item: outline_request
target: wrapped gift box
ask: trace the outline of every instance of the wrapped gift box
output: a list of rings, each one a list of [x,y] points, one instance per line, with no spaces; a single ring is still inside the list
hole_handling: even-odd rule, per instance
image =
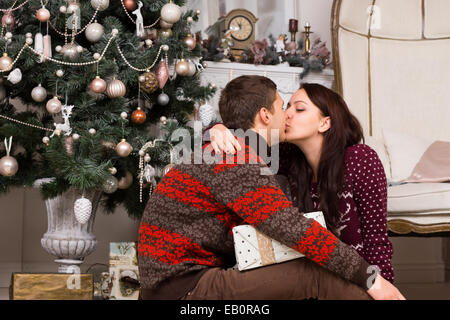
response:
[[[10,290],[10,300],[93,300],[93,278],[92,274],[84,274],[40,273],[13,273],[12,276]]]
[[[241,225],[233,228],[233,232],[235,253],[238,269],[241,271],[260,267],[277,263],[281,263],[290,260],[305,257],[302,254],[284,245],[279,242],[268,237],[260,232],[250,225]],[[303,214],[305,217],[314,219],[324,227],[326,227],[325,221],[322,211]]]
[[[137,300],[139,296],[139,277],[137,257],[137,244],[134,242],[117,242],[113,243],[110,243],[110,264],[109,273],[111,288],[109,299],[124,300]]]

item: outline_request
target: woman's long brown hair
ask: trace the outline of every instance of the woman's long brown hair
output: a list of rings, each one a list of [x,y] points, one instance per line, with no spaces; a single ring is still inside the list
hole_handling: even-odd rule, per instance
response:
[[[304,89],[310,99],[320,110],[325,117],[330,117],[331,121],[330,129],[324,133],[324,139],[318,171],[318,191],[320,195],[320,208],[324,213],[327,226],[330,231],[339,236],[338,228],[340,221],[339,202],[338,193],[342,191],[342,187],[344,183],[344,169],[345,151],[347,147],[360,143],[364,139],[362,127],[357,119],[350,111],[347,105],[341,96],[335,92],[319,84],[303,83],[300,89]],[[294,145],[284,146],[280,151],[282,156],[287,156],[281,161],[281,165],[286,164],[287,168],[285,167],[293,196],[297,195],[294,204],[303,212],[309,212],[314,211],[313,202],[310,195],[309,189],[313,173],[302,151]]]

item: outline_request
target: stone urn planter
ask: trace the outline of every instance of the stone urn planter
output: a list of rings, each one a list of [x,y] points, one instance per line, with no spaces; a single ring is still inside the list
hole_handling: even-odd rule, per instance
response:
[[[58,273],[79,273],[79,267],[83,262],[85,257],[92,253],[95,249],[97,245],[97,241],[93,231],[96,211],[102,196],[102,191],[88,191],[84,192],[84,197],[90,200],[92,204],[92,210],[90,218],[86,223],[82,224],[77,221],[74,211],[74,203],[83,196],[83,191],[71,188],[61,195],[45,201],[48,219],[48,229],[41,239],[41,245],[47,252],[56,257],[55,262],[59,264]],[[42,179],[36,181],[34,185],[38,187],[42,184],[48,182],[48,179]]]

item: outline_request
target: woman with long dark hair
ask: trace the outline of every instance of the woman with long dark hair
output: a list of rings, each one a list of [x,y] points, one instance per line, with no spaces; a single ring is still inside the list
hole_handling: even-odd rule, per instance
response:
[[[363,132],[360,124],[340,95],[322,85],[305,83],[291,98],[286,111],[286,142],[280,144],[280,173],[288,178],[293,204],[302,212],[323,211],[328,229],[344,242],[352,246],[368,263],[378,266],[384,278],[393,283],[394,277],[391,261],[393,249],[387,233],[387,181],[381,161],[374,150],[361,142],[364,142]],[[213,132],[223,132],[227,129],[223,125],[219,124],[213,127],[219,131],[210,130],[213,147],[233,152],[230,147],[237,141],[219,141]]]

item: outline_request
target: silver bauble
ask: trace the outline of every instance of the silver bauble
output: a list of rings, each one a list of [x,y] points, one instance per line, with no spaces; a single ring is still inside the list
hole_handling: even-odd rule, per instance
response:
[[[62,104],[60,100],[55,96],[55,97],[51,99],[47,102],[46,107],[47,111],[51,114],[55,114],[60,112],[62,108]]]
[[[47,97],[47,93],[46,89],[39,84],[39,85],[32,90],[31,95],[32,99],[36,102],[41,102],[45,101],[46,97]]]
[[[131,153],[133,149],[131,145],[124,139],[122,139],[122,141],[118,144],[117,145],[115,149],[116,149],[117,154],[121,157],[128,157]]]
[[[85,33],[86,39],[90,41],[91,42],[95,42],[99,41],[102,37],[104,33],[104,27],[100,24],[96,22],[95,22],[91,24],[86,28]]]
[[[168,95],[164,93],[162,93],[158,95],[157,100],[158,104],[164,106],[166,106],[169,102],[170,100]]]
[[[113,79],[115,80],[110,81],[107,86],[106,92],[109,98],[123,97],[126,93],[126,88],[123,82],[117,79]]]
[[[13,157],[9,156],[5,156],[0,159],[0,174],[3,176],[10,177],[16,174],[18,170],[19,166],[17,160]]]
[[[182,12],[180,7],[177,5],[173,3],[168,3],[162,7],[160,15],[162,20],[163,20],[168,23],[171,24],[178,22],[180,20]]]
[[[108,177],[103,184],[102,188],[105,193],[111,194],[115,192],[118,188],[118,180],[112,175]]]
[[[91,5],[95,10],[99,6],[99,2],[100,4],[99,11],[102,11],[108,8],[109,4],[109,0],[91,0]]]
[[[61,51],[63,54],[65,58],[67,58],[72,61],[77,59],[80,55],[80,54],[77,49],[77,47],[78,45],[74,43],[68,43],[63,46]]]

